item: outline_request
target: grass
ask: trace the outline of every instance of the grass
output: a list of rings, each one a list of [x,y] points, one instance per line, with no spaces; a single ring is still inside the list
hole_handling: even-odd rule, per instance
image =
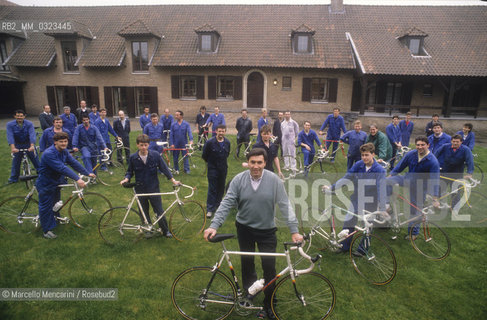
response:
[[[72,225],[57,226],[58,239],[50,241],[43,239],[40,231],[30,235],[0,233],[0,288],[118,288],[118,301],[46,301],[0,302],[0,319],[131,319],[144,318],[179,319],[178,314],[171,303],[170,290],[173,280],[181,271],[192,266],[213,265],[219,255],[221,246],[205,242],[201,237],[183,242],[158,237],[133,243],[125,243],[111,247],[104,244],[95,226],[79,229]],[[450,228],[446,230],[452,242],[452,251],[449,257],[442,261],[431,261],[416,253],[410,243],[403,240],[387,240],[393,249],[397,259],[398,271],[395,279],[388,286],[378,287],[370,285],[355,272],[347,256],[325,252],[319,266],[315,270],[329,278],[334,285],[337,293],[337,303],[331,319],[485,319],[487,315],[485,304],[487,276],[487,259],[485,251],[487,244],[487,234],[484,223],[480,228]],[[99,192],[109,198],[113,205],[125,205],[131,197],[131,191],[117,186],[89,186],[90,191]],[[207,179],[195,171],[190,175],[183,174],[175,177],[186,184],[198,187],[194,199],[206,204]],[[7,182],[10,170],[10,157],[8,147],[4,142],[0,148],[0,181]],[[1,187],[0,200],[12,195],[23,195],[27,193],[25,186],[18,184]],[[487,149],[477,148],[479,156],[475,159],[487,173]],[[231,156],[229,162],[230,167],[228,176],[232,177],[243,169]],[[230,216],[220,232],[235,232],[234,216]],[[289,240],[289,231],[284,226],[277,231],[280,241]],[[341,173],[345,168],[345,159],[337,154],[337,160]],[[171,191],[170,183],[161,178],[163,191]],[[227,244],[232,249],[238,249],[236,241],[229,240]],[[234,258],[235,269],[240,270],[239,259]],[[278,259],[278,270],[284,266],[284,261]],[[229,319],[243,319],[234,313]],[[5,141],[5,132],[1,131],[0,140]],[[487,188],[483,185],[477,188],[485,193]],[[167,205],[173,199],[163,199],[163,204]],[[236,137],[230,137],[234,146]],[[132,141],[133,151],[136,144]]]

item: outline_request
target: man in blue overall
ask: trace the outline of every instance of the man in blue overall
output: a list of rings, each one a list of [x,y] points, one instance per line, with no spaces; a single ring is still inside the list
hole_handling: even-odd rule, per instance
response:
[[[230,149],[231,145],[229,140],[225,138],[226,126],[220,124],[216,129],[217,135],[206,142],[203,148],[202,158],[207,162],[208,166],[207,178],[208,180],[207,207],[207,217],[211,217],[218,207],[223,197],[224,193],[228,166],[227,159],[230,153]]]
[[[117,139],[119,139],[117,133],[115,132],[108,119],[106,119],[106,113],[107,115],[106,109],[102,108],[99,113],[100,117],[94,124],[98,129],[104,140],[106,146],[111,150],[112,150],[112,148],[110,140],[109,133]]]
[[[339,115],[340,110],[337,106],[333,110],[333,114],[328,116],[321,127],[319,132],[320,136],[324,134],[324,131],[327,126],[329,127],[327,131],[326,140],[326,149],[328,150],[330,145],[332,141],[337,141],[337,142],[333,142],[333,147],[331,156],[333,157],[331,161],[333,164],[335,157],[335,151],[338,146],[338,141],[341,136],[341,130],[344,134],[346,132],[345,123],[343,117]]]
[[[157,151],[160,154],[162,151],[162,146],[158,146],[157,143],[158,141],[162,141],[163,132],[164,128],[163,127],[159,122],[159,117],[157,113],[152,113],[150,117],[150,122],[144,127],[143,132],[145,134],[149,137],[150,141],[149,149]]]
[[[151,117],[149,113],[150,112],[150,108],[148,107],[144,107],[143,110],[144,114],[141,115],[139,119],[139,123],[141,127],[142,131],[144,130],[145,126],[151,122]]]
[[[429,149],[428,137],[422,136],[418,136],[415,140],[416,149],[408,152],[394,168],[386,180],[387,184],[387,193],[389,197],[392,193],[392,185],[398,184],[409,188],[410,200],[411,204],[410,209],[410,218],[420,215],[422,210],[426,194],[433,196],[433,204],[435,207],[439,206],[438,198],[439,194],[439,187],[440,167],[437,159]],[[412,232],[412,237],[414,241],[419,233],[419,227],[417,224]],[[406,238],[408,241],[411,228],[417,219],[408,224],[408,234]],[[397,175],[407,167],[409,168],[409,172],[404,176]]]
[[[6,126],[7,132],[7,140],[13,155],[10,178],[8,179],[8,183],[13,183],[17,182],[20,174],[20,168],[22,159],[24,152],[20,152],[19,149],[28,149],[27,154],[30,160],[36,169],[37,170],[39,166],[39,161],[34,151],[35,149],[36,136],[34,127],[31,121],[25,120],[25,112],[22,110],[16,110],[14,116],[15,120],[8,122]]]
[[[215,112],[209,116],[208,120],[206,122],[205,127],[209,127],[210,123],[212,124],[212,137],[216,135],[215,130],[216,127],[221,124],[226,125],[225,118],[223,114],[219,113],[219,107],[217,106],[213,108]]]
[[[414,128],[414,124],[411,120],[411,112],[407,112],[406,115],[406,119],[402,120],[399,122],[399,126],[401,133],[401,145],[407,147],[408,147],[410,142],[410,138]]]
[[[323,191],[339,189],[350,181],[353,183],[353,193],[350,197],[351,203],[350,211],[358,215],[362,215],[364,210],[371,212],[379,210],[383,212],[384,217],[388,217],[385,212],[386,208],[386,187],[385,183],[386,173],[385,169],[375,160],[375,146],[371,143],[367,143],[358,148],[361,155],[361,160],[357,161],[347,172],[343,178],[339,179],[336,183],[331,186],[324,186]],[[347,213],[344,219],[344,224],[343,229],[348,230],[348,234],[353,232],[358,219],[356,216]],[[342,243],[341,253],[349,251],[351,241],[353,237],[348,237]],[[360,255],[360,252],[354,252],[353,254]],[[361,194],[363,197],[358,198]]]
[[[193,144],[193,138],[190,126],[188,122],[182,119],[184,115],[182,111],[179,110],[175,112],[175,120],[172,124],[170,130],[170,136],[169,143],[171,148],[184,149],[188,143],[189,138],[189,144]],[[180,151],[181,151],[182,157],[184,157],[184,172],[188,174],[190,173],[189,161],[188,157],[185,157],[187,150],[174,150],[173,155],[174,168],[178,173],[179,169],[179,165],[178,160]]]
[[[163,127],[164,130],[162,138],[162,141],[168,141],[169,135],[168,136],[168,131],[171,130],[171,126],[174,121],[174,117],[170,114],[168,107],[164,110],[164,114],[160,117],[160,122]]]
[[[401,146],[401,132],[399,126],[399,117],[396,115],[394,115],[392,121],[393,122],[386,126],[386,134],[388,138],[391,145],[392,151],[392,157],[390,161],[391,168],[394,168],[395,158],[397,151]]]
[[[451,143],[451,136],[443,132],[443,127],[441,123],[437,123],[433,125],[433,134],[429,136],[428,135],[429,146],[429,150],[433,153],[435,153],[442,145]]]
[[[265,108],[261,109],[262,115],[259,119],[257,125],[258,131],[257,136],[257,140],[255,141],[260,142],[261,140],[261,136],[260,131],[262,126],[266,125],[270,125],[270,122],[268,118],[267,117],[267,109]]]
[[[347,171],[352,167],[354,163],[361,160],[361,156],[360,147],[366,143],[367,139],[367,134],[362,129],[361,121],[357,119],[354,123],[354,130],[350,130],[340,137],[340,143],[345,143],[349,145],[347,156]]]
[[[82,119],[82,124],[78,125],[73,136],[73,151],[80,151],[82,155],[82,159],[85,167],[89,172],[93,172],[93,168],[96,164],[98,154],[100,149],[107,149],[106,145],[97,127],[90,124],[89,116],[85,115]]]
[[[68,150],[71,146],[71,144],[72,138],[71,133],[63,127],[63,123],[62,119],[58,116],[57,115],[54,119],[52,127],[46,129],[41,136],[39,144],[40,152],[44,152],[46,149],[54,144],[54,142],[53,138],[55,134],[60,132],[64,132],[68,133]]]
[[[91,106],[91,110],[93,110],[89,113],[90,123],[94,124],[100,117],[100,113],[97,110],[97,106],[98,105],[94,104]]]
[[[44,233],[44,237],[48,239],[53,239],[58,236],[52,231],[57,224],[53,207],[56,202],[60,200],[60,189],[57,185],[65,183],[65,176],[75,180],[79,187],[84,188],[86,183],[72,170],[68,168],[66,164],[70,165],[76,172],[95,178],[94,174],[89,172],[77,161],[72,157],[66,149],[68,145],[68,134],[65,132],[59,132],[53,136],[54,145],[47,148],[43,154],[39,170],[39,176],[36,182],[36,187],[38,191],[39,203],[39,216],[42,229]]]
[[[300,146],[303,154],[304,165],[305,169],[305,176],[307,176],[309,170],[309,166],[313,161],[316,151],[315,152],[314,142],[322,149],[322,145],[315,131],[311,129],[311,123],[308,121],[304,121],[304,128],[298,135],[298,146]]]
[[[70,113],[71,108],[68,106],[63,107],[64,113],[60,116],[63,121],[63,128],[67,130],[72,134],[70,135],[74,135],[74,132],[77,126],[77,120],[75,115]]]
[[[173,185],[177,185],[181,183],[174,179],[170,171],[158,152],[149,149],[150,138],[146,134],[141,134],[136,138],[136,142],[138,150],[130,156],[128,168],[125,177],[120,183],[122,185],[128,182],[135,174],[136,185],[134,190],[138,193],[160,193],[158,174],[160,172],[166,176],[168,180],[172,181]],[[144,196],[139,198],[143,211],[149,223],[151,223],[151,219],[149,213],[149,201],[157,218],[164,213],[160,194],[154,196]],[[173,237],[169,231],[167,221],[164,216],[158,223],[160,228],[159,232],[164,236],[168,238]]]

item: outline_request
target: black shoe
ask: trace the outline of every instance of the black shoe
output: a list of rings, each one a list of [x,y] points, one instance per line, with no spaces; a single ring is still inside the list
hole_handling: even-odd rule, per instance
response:
[[[256,315],[257,318],[262,319],[276,319],[276,318],[274,314],[271,309],[272,308],[263,308],[263,309],[259,311]]]

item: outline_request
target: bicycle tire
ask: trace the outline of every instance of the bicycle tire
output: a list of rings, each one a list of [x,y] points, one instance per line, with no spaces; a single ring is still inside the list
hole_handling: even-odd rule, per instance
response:
[[[474,163],[474,168],[473,177],[478,180],[482,183],[484,178],[484,174],[482,169],[478,164]]]
[[[487,208],[487,196],[477,191],[471,191],[467,201],[459,211],[460,218],[463,218],[463,215],[467,215],[464,217],[475,226],[479,224],[487,222],[487,213],[484,208]]]
[[[409,233],[411,243],[416,251],[426,257],[432,260],[443,260],[448,256],[451,250],[451,245],[450,240],[446,232],[433,222],[427,221],[419,221],[414,224]],[[415,240],[413,239],[412,232],[415,227],[419,227],[420,231]]]
[[[177,204],[168,212],[169,218],[169,229],[176,240],[181,241],[190,239],[200,234],[204,229],[206,222],[206,214],[204,209],[200,203],[192,200],[185,200],[181,204]]]
[[[119,148],[115,148],[112,153],[111,156],[111,161],[117,165],[121,166],[125,169],[127,169],[128,165],[129,158],[127,158],[127,151],[130,157],[131,151],[130,153],[130,148],[123,146],[125,147]],[[117,153],[121,152],[121,158],[120,160]]]
[[[104,185],[109,186],[117,185],[124,177],[126,171],[123,165],[116,161],[112,161],[108,164],[106,164],[106,170],[101,168],[101,165],[96,171],[97,179],[100,183]]]
[[[32,173],[31,167],[29,163],[27,162],[30,160],[25,160],[27,161],[22,161],[22,175],[25,176],[30,176]],[[34,183],[34,179],[30,179],[25,181],[25,185],[28,190],[29,190],[33,187]]]
[[[323,211],[312,208],[308,208],[307,221],[303,221],[303,215],[299,215],[299,222],[300,230],[301,234],[306,235],[309,237],[306,242],[306,247],[303,249],[309,254],[313,254],[331,248],[330,239],[326,237],[331,235],[333,231],[331,219],[326,219],[322,218]],[[313,219],[314,215],[316,211],[320,212],[318,219]],[[337,251],[336,249],[331,251]]]
[[[295,283],[289,274],[282,279],[276,286],[272,294],[271,303],[271,309],[277,319],[281,320],[294,319],[299,318],[300,320],[317,319],[326,319],[333,311],[336,301],[336,293],[332,284],[327,278],[320,274],[315,272],[310,272],[296,276]],[[298,295],[303,298],[304,303],[298,299]]]
[[[250,145],[250,142],[243,142],[239,143],[234,151],[234,158],[238,161],[246,161],[246,156],[250,151],[252,149],[252,145]]]
[[[68,212],[72,223],[79,228],[84,228],[90,225],[96,225],[102,213],[111,208],[112,208],[111,202],[104,196],[98,193],[92,192],[83,192],[83,197],[81,198],[78,196],[71,201]]]
[[[40,221],[38,218],[38,201],[32,198],[27,199],[23,196],[13,196],[0,202],[0,228],[6,232],[13,233],[31,233],[37,230],[40,226]]]
[[[229,316],[235,308],[235,304],[237,300],[237,294],[236,289],[229,277],[219,270],[212,271],[212,267],[194,267],[183,271],[177,276],[172,285],[171,290],[171,299],[174,306],[185,319],[213,319],[222,320]]]
[[[316,174],[321,174],[325,178],[331,183],[337,182],[336,181],[338,177],[338,170],[335,164],[327,160],[323,160],[321,161],[317,161],[313,163],[311,167],[310,172]]]
[[[105,242],[110,245],[123,242],[136,242],[143,234],[142,230],[138,227],[142,222],[141,216],[139,212],[130,207],[130,211],[122,226],[123,220],[127,211],[127,207],[114,207],[103,213],[98,223],[98,230],[100,235]]]
[[[193,170],[202,175],[206,175],[207,166],[206,162],[202,159],[201,155],[196,154],[193,152],[188,158],[191,171],[192,170]],[[180,168],[183,164],[183,162],[180,162]]]
[[[366,235],[362,232],[358,232],[354,237],[351,243],[350,250],[350,255],[351,261],[356,272],[374,285],[385,285],[391,282],[394,278],[397,272],[397,262],[394,253],[388,244],[379,237],[373,234]],[[354,253],[359,253],[363,256],[355,256]]]

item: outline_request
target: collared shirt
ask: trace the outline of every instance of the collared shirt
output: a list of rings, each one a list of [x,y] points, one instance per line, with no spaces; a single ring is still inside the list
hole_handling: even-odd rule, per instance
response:
[[[253,178],[249,171],[250,178],[251,184],[252,187],[255,192],[258,188],[262,180],[262,178],[264,171],[262,171],[262,173],[260,177],[256,179]]]

